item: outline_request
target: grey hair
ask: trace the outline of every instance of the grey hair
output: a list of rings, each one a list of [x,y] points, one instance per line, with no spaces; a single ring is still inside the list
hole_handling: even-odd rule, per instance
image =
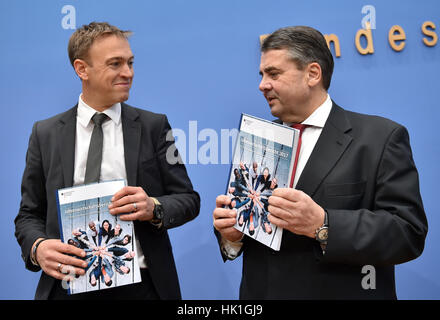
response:
[[[307,65],[314,62],[318,63],[322,69],[323,86],[327,91],[330,86],[334,65],[333,57],[324,37],[319,31],[313,28],[305,26],[293,26],[279,29],[269,35],[261,44],[261,52],[263,53],[272,50],[287,49],[292,60],[296,62],[300,71]]]

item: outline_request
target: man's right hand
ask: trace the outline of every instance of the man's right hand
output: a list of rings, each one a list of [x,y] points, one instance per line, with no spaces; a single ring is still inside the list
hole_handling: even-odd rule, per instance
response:
[[[69,255],[74,255],[80,257],[85,257],[85,251],[72,245],[67,244],[58,239],[49,239],[42,242],[38,247],[36,251],[36,260],[44,272],[55,279],[62,280],[72,279],[75,275],[84,275],[87,264],[85,261],[71,256]]]
[[[214,228],[220,233],[223,238],[233,242],[235,242],[241,239],[244,234],[238,230],[234,228],[236,221],[236,211],[225,207],[230,206],[231,200],[227,195],[221,195],[216,198],[216,208],[213,212]]]

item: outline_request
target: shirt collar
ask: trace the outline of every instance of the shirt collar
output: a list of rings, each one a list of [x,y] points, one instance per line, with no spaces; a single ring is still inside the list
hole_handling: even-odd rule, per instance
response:
[[[77,118],[79,122],[83,127],[87,127],[91,123],[91,119],[97,111],[85,103],[82,98],[82,93],[79,97],[77,114]],[[121,103],[116,103],[107,109],[103,112],[117,125],[120,123],[121,113]]]
[[[330,97],[327,93],[327,97],[323,104],[322,104],[307,118],[300,124],[321,128],[323,128],[326,122],[332,108],[332,102]],[[292,124],[290,123],[285,123],[284,121],[284,124],[289,126]]]

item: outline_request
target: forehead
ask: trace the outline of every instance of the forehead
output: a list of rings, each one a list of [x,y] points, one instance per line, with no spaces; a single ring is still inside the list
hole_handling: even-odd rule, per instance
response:
[[[113,58],[121,58],[128,59],[133,56],[128,40],[123,37],[114,35],[105,35],[96,39],[93,43],[89,50],[89,55],[92,60],[98,59],[107,60]]]
[[[291,58],[289,54],[287,49],[272,49],[261,53],[260,70],[265,72],[269,68],[273,68],[284,69],[293,67],[296,68],[296,64]]]

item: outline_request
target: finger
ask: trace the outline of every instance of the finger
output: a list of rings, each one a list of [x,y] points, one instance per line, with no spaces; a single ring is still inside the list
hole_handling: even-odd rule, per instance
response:
[[[223,219],[219,219],[214,221],[214,226],[218,231],[229,228],[233,228],[236,223],[236,219],[234,218],[227,218]]]
[[[289,227],[289,223],[288,222],[273,215],[268,215],[268,219],[270,223],[281,228],[286,229]]]
[[[216,207],[220,208],[228,205],[231,203],[231,199],[226,195],[219,195],[216,199]]]
[[[57,255],[61,255],[68,254],[75,255],[80,257],[84,257],[86,255],[84,250],[68,244],[62,242],[58,239],[54,239],[52,240],[48,240],[42,243],[41,249],[37,250],[37,258],[39,259],[51,261],[56,259]]]
[[[221,208],[216,208],[213,213],[213,218],[215,219],[234,218],[235,220],[236,215],[236,211],[234,210],[227,209]]]
[[[215,218],[213,223],[215,223],[213,224],[222,228],[226,228],[234,226],[237,221],[237,215],[234,213],[226,213],[228,214],[220,218]]]
[[[124,196],[120,198],[117,200],[112,201],[110,205],[109,206],[108,205],[109,209],[118,207],[122,206],[136,202],[140,201],[141,199],[135,195],[124,195]],[[145,200],[145,199],[146,198],[142,199]]]
[[[279,219],[285,220],[286,221],[290,219],[294,218],[294,217],[293,213],[282,208],[277,207],[270,205],[268,206],[268,210],[270,214],[269,216],[272,215]]]
[[[83,275],[85,274],[85,270],[82,268],[77,268],[71,265],[65,264],[61,264],[61,267],[58,262],[56,265],[56,270],[60,273],[64,275],[72,275],[70,276],[77,275]]]
[[[146,207],[142,202],[136,202],[136,211],[133,203],[134,202],[132,202],[125,205],[114,207],[113,208],[109,210],[110,214],[115,215],[121,214],[134,213],[139,211]]]
[[[147,196],[145,192],[141,191],[140,192],[130,195],[126,195],[119,199],[112,202],[108,207],[110,209],[120,207],[126,205],[135,203],[137,204],[146,202],[148,196]]]
[[[287,211],[292,211],[296,209],[297,202],[294,202],[290,200],[288,200],[282,197],[271,195],[268,199],[269,205],[271,205],[275,207],[281,208]]]
[[[283,198],[294,202],[299,201],[303,192],[302,191],[290,188],[278,188],[273,191],[272,196],[275,196]]]
[[[74,278],[75,274],[82,275],[86,274],[84,269],[80,269],[69,266],[64,265],[57,262],[55,262],[48,266],[46,265],[44,269],[43,269],[45,273],[54,278],[59,280],[72,281]]]
[[[86,255],[85,251],[84,250],[69,244],[63,243],[60,242],[59,247],[60,248],[59,252],[66,254],[71,254],[80,257],[85,257]]]
[[[64,254],[59,254],[54,257],[54,261],[58,263],[60,263],[64,265],[69,265],[75,267],[81,268],[85,268],[87,267],[87,263],[83,260]]]
[[[126,186],[122,188],[122,189],[115,193],[111,200],[113,202],[118,200],[127,195],[132,195],[139,191],[139,187]]]
[[[142,212],[138,211],[134,213],[127,213],[119,215],[118,218],[122,221],[132,221],[136,220],[140,217],[141,213]]]
[[[72,279],[65,274],[61,273],[55,266],[54,270],[53,268],[47,269],[43,269],[46,274],[58,280],[65,280],[67,276],[68,281],[71,281],[73,278]]]

